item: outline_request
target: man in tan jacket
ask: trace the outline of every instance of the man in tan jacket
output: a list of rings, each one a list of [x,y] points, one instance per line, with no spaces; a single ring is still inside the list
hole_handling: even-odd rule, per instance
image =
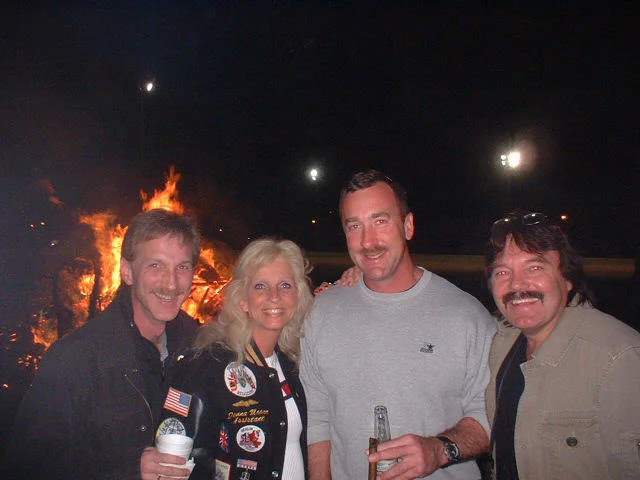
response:
[[[495,478],[512,480],[571,479],[640,479],[640,334],[616,319],[592,307],[590,293],[586,285],[582,261],[559,226],[550,221],[544,214],[516,212],[494,222],[485,255],[488,284],[503,320],[493,342],[489,360],[492,378],[486,393],[487,413],[493,426],[491,440],[495,462]]]

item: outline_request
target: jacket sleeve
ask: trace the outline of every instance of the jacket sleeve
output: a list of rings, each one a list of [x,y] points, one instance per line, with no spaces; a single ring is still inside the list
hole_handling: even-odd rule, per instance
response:
[[[85,450],[87,442],[83,442],[85,419],[80,418],[87,409],[83,407],[89,399],[85,397],[87,377],[86,370],[91,368],[78,352],[65,343],[60,343],[52,346],[41,362],[39,370],[20,404],[5,453],[6,457],[4,466],[10,473],[7,478],[51,479],[66,479],[79,478],[90,460],[91,454]]]
[[[610,478],[623,479],[640,479],[640,346],[630,347],[613,357],[601,388],[602,436],[605,451],[607,468]]]

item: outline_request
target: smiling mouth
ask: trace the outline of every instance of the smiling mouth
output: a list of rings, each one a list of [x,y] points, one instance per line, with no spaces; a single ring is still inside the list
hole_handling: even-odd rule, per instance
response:
[[[154,295],[162,301],[167,302],[168,302],[172,301],[180,297],[180,292],[175,292],[170,294],[166,293],[158,292],[154,292]]]
[[[385,250],[381,250],[377,249],[375,250],[365,250],[361,251],[361,254],[366,258],[370,260],[376,260],[381,257],[387,251]]]
[[[278,315],[284,313],[284,309],[282,308],[273,308],[271,309],[267,309],[263,310],[266,314],[273,315]]]

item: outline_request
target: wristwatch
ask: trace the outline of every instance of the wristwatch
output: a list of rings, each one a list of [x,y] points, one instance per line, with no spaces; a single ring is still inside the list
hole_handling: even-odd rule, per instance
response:
[[[459,463],[460,461],[460,451],[458,445],[446,436],[437,436],[436,438],[444,443],[445,454],[448,460],[448,464],[445,467],[449,465]]]

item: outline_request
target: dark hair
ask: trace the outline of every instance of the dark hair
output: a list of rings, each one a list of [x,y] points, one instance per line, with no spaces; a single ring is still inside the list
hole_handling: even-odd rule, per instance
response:
[[[503,218],[494,222],[484,254],[485,262],[485,273],[488,285],[494,268],[494,263],[499,254],[505,249],[509,239],[513,239],[516,246],[523,251],[535,254],[542,254],[549,251],[558,251],[560,258],[560,270],[564,278],[572,283],[573,287],[568,296],[567,304],[572,303],[575,298],[577,304],[594,303],[593,295],[587,284],[582,258],[571,245],[567,236],[559,225],[551,221],[543,214],[518,211],[510,213]],[[532,223],[526,222],[526,217],[533,217],[539,219]]]
[[[369,188],[379,182],[389,185],[395,194],[402,218],[404,219],[410,211],[407,198],[407,194],[403,187],[389,177],[379,171],[374,169],[358,172],[353,175],[342,190],[340,196],[339,205],[340,213],[342,210],[342,205],[347,194],[363,189]]]
[[[168,234],[180,238],[183,242],[192,246],[192,255],[193,265],[197,264],[200,254],[200,237],[195,220],[191,217],[173,212],[165,209],[157,208],[136,215],[130,224],[124,237],[121,252],[121,256],[129,262],[135,261],[136,247],[142,242],[155,239],[160,238]]]

